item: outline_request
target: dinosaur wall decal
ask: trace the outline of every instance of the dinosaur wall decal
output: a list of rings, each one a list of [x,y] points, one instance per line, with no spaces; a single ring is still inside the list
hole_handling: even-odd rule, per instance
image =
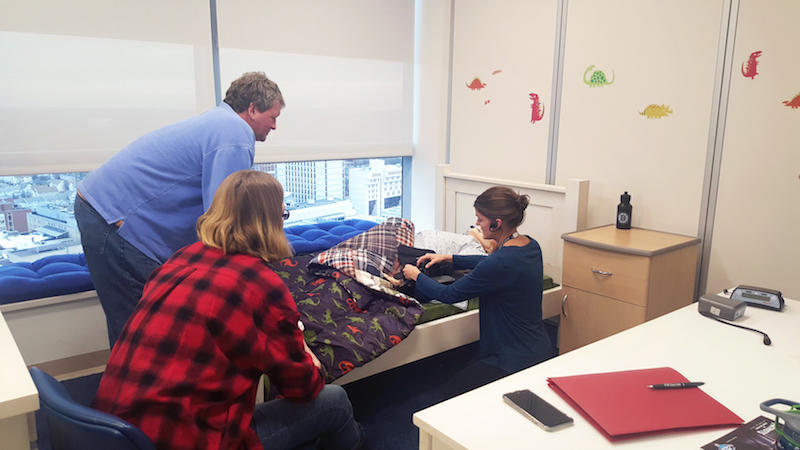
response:
[[[615,78],[615,74],[612,69],[612,77],[611,82],[607,80],[605,73],[599,70],[593,72],[589,80],[586,79],[586,75],[593,70],[595,66],[591,64],[586,70],[583,77],[584,82],[591,87],[601,87],[605,85],[609,85],[613,83]]]
[[[529,95],[532,102],[531,107],[532,108],[531,123],[534,123],[542,119],[544,115],[544,105],[539,100],[539,96],[534,93],[530,93]]]
[[[748,60],[742,64],[742,72],[743,76],[753,79],[757,74],[757,67],[758,63],[757,58],[761,56],[762,52],[760,50],[755,52],[751,53]]]

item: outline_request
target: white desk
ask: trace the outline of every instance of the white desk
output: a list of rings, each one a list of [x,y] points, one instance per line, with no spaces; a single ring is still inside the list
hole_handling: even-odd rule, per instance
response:
[[[702,389],[742,418],[746,422],[760,415],[770,416],[759,409],[760,402],[776,397],[800,402],[800,302],[788,299],[782,313],[747,306],[745,316],[734,323],[767,332],[772,340],[772,346],[765,346],[760,334],[719,323],[698,313],[696,303],[548,361],[414,414],[413,422],[420,430],[420,449],[429,450],[453,449],[571,449],[641,448],[652,449],[697,449],[732,430],[732,427],[672,433],[611,443],[546,384],[549,377],[671,366],[690,380],[707,382]],[[532,390],[574,419],[575,425],[553,432],[544,431],[502,401],[502,393],[526,388]]]
[[[4,318],[0,312],[0,450],[13,449],[29,449],[36,439],[36,430],[34,418],[34,412],[39,409],[38,393],[24,361]]]

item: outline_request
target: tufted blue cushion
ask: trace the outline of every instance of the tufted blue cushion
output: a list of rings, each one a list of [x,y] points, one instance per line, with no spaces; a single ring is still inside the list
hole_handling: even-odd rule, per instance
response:
[[[300,225],[288,227],[284,229],[286,236],[293,248],[296,255],[318,252],[334,246],[377,225],[376,223],[370,221],[355,219],[351,219],[343,221],[327,222],[309,225]]]
[[[93,286],[83,253],[72,255],[55,255],[42,258],[32,263],[17,263],[0,267],[0,304],[4,304],[32,299],[48,297],[92,290]]]
[[[17,263],[0,267],[0,304],[10,303],[86,291],[94,289],[83,253],[75,255],[55,255],[42,258],[32,263]],[[369,229],[378,224],[367,220],[352,219],[343,221],[327,222],[317,224],[292,226],[284,229],[286,235],[296,254],[306,254],[322,251]]]

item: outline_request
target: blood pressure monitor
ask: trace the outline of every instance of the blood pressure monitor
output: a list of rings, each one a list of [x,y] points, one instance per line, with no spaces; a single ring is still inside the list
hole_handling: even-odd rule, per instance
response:
[[[781,311],[784,305],[784,300],[780,291],[764,288],[741,285],[734,289],[730,296],[731,299],[743,301],[752,306],[761,307]]]

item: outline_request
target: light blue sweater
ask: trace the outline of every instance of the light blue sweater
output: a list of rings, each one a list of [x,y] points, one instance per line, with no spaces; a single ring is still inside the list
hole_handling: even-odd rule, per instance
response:
[[[196,220],[209,206],[220,183],[231,173],[253,167],[255,136],[252,128],[224,101],[220,106],[199,115],[148,133],[121,150],[100,167],[89,173],[78,185],[79,191],[109,224],[124,220],[118,232],[121,236],[153,260],[163,263],[178,249],[197,241],[195,228]]]

